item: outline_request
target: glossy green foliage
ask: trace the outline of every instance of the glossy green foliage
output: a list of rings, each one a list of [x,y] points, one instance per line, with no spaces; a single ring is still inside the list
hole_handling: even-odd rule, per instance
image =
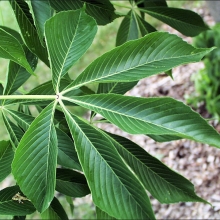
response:
[[[201,116],[183,103],[168,97],[161,98],[157,97],[151,98],[131,97],[123,95],[136,85],[141,79],[165,72],[171,76],[170,69],[179,65],[199,61],[214,48],[196,48],[175,35],[157,31],[144,16],[147,13],[167,23],[181,32],[191,36],[208,29],[199,16],[193,12],[168,8],[165,0],[138,1],[130,0],[131,6],[127,13],[116,11],[114,7],[114,1],[104,0],[90,1],[86,0],[62,1],[53,0],[39,1],[10,0],[21,34],[7,27],[0,26],[0,56],[10,60],[5,82],[0,84],[0,111],[10,140],[4,140],[0,135],[0,182],[4,180],[11,172],[17,185],[0,190],[0,215],[12,215],[16,219],[21,219],[37,210],[42,219],[55,219],[60,220],[71,218],[74,205],[72,198],[81,197],[91,194],[96,210],[97,219],[155,219],[149,193],[161,203],[190,202],[208,202],[195,193],[193,184],[178,173],[170,169],[135,143],[123,137],[107,133],[95,126],[97,122],[94,116],[99,113],[101,120],[116,125],[127,133],[147,135],[158,142],[177,140],[183,138],[208,144],[220,148],[220,135]],[[117,18],[123,16],[116,38],[116,48],[98,57],[73,79],[67,74],[70,69],[85,53],[96,38],[97,25],[105,25]],[[51,69],[51,79],[26,92],[21,88],[36,68],[38,57]],[[74,113],[76,106],[81,108],[80,111],[91,110],[90,121]],[[90,90],[92,83],[97,83],[97,90]],[[71,208],[71,213],[67,212],[65,201]]]

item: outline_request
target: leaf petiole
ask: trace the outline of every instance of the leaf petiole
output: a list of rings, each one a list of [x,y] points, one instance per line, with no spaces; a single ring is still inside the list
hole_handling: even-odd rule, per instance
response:
[[[47,100],[53,100],[57,99],[57,95],[0,95],[0,100],[18,99],[36,99],[34,100],[38,99],[37,100],[41,99],[42,101],[42,99]]]

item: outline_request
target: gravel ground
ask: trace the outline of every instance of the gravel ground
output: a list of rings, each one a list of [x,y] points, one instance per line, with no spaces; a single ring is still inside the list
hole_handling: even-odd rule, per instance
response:
[[[124,136],[139,144],[141,146],[151,154],[159,158],[168,166],[181,174],[191,181],[195,186],[195,190],[198,195],[211,203],[214,207],[200,203],[182,203],[166,205],[167,204],[161,204],[156,200],[152,198],[152,203],[157,219],[220,219],[220,178],[219,174],[220,168],[220,150],[206,145],[187,140],[182,140],[164,143],[158,143],[149,138],[144,135],[139,135],[131,136],[114,126],[110,126],[102,123],[99,127],[113,133]],[[166,96],[170,96],[181,101],[185,102],[184,96],[187,94],[191,94],[194,90],[193,84],[190,80],[191,76],[203,67],[203,62],[180,66],[173,69],[174,80],[164,74],[147,78],[140,81],[137,86],[127,93],[126,95],[139,97]],[[200,14],[211,27],[214,23],[212,18],[206,9],[198,8],[193,10]],[[192,39],[183,36],[171,28],[164,25],[162,29],[179,35],[185,40],[190,43]],[[207,112],[204,112],[204,107],[198,110],[203,116],[207,116]]]

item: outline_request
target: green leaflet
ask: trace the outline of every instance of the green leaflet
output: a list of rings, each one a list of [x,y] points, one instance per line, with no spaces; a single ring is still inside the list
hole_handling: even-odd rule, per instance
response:
[[[187,36],[191,36],[192,37],[197,35],[200,33],[209,29],[207,25],[206,25],[201,17],[196,13],[192,11],[184,9],[165,7],[148,7],[141,11],[147,12],[146,13],[158,19],[174,28],[183,34]]]
[[[58,164],[59,164],[65,167],[74,169],[81,170],[81,167],[78,160],[76,152],[74,148],[74,144],[70,137],[61,130],[58,128],[56,128],[57,139],[58,143],[58,156],[57,160]],[[6,109],[5,109],[13,118],[19,125],[24,131],[27,131],[32,122],[36,119],[32,116],[17,111]],[[23,131],[22,134],[23,136]]]
[[[2,117],[3,115],[3,120],[8,133],[9,134],[11,143],[14,148],[15,149],[18,145],[24,133],[21,129],[17,126],[6,116],[4,112],[3,111]]]
[[[6,84],[4,90],[4,95],[12,94],[28,79],[31,75],[26,69],[17,63],[11,60],[10,60],[8,68],[8,70],[6,78]],[[0,28],[1,28],[10,34],[18,40],[23,48],[24,52],[25,52],[26,58],[33,71],[35,70],[37,63],[38,59],[37,58],[27,47],[24,43],[22,39],[20,34],[16,31],[7,27],[3,26],[0,26]]]
[[[4,90],[3,84],[1,82],[0,84],[0,95],[2,95]],[[0,100],[0,107],[2,104],[2,100]]]
[[[20,65],[12,61],[9,62],[7,77],[7,80],[6,85],[4,91],[4,95],[7,95],[12,94],[21,86],[22,86],[31,75],[30,74],[27,70]],[[37,63],[38,59],[37,58],[27,47],[24,46],[23,45],[27,60],[33,71],[35,70]]]
[[[97,30],[97,26],[93,18],[89,16],[85,13],[84,9],[79,9],[81,10],[61,12],[50,19],[46,22],[45,27],[45,31],[46,41],[50,59],[50,64],[53,77],[52,76],[53,84],[54,88],[57,93],[59,92],[59,86],[61,78],[65,75],[70,68],[86,51],[90,46],[96,34]]]
[[[111,93],[120,94],[124,94],[135,86],[138,82],[136,81],[132,82],[125,83],[125,82],[120,83],[122,82],[116,83],[100,83],[98,89],[97,93],[99,94],[102,93]],[[74,89],[73,91],[75,91]]]
[[[105,25],[112,22],[115,18],[120,17],[114,13],[115,10],[113,6],[110,2],[109,0],[97,0],[93,1],[87,0],[73,0],[75,1],[65,0],[60,1],[58,0],[49,0],[51,5],[55,10],[59,12],[61,11],[74,10],[82,8],[84,5],[85,3],[86,5],[85,9],[87,14],[93,17],[96,21],[98,25]]]
[[[39,116],[35,119],[22,138],[16,150],[14,159],[12,165],[12,172],[17,182],[21,189],[25,194],[32,202],[39,212],[42,212],[48,208],[53,198],[55,189],[55,179],[57,160],[57,143],[56,132],[53,123],[53,116],[55,109],[55,103],[53,102],[42,111]]]
[[[119,46],[126,42],[130,40],[138,39],[139,35],[138,24],[137,25],[136,14],[131,9],[129,12],[124,18],[121,24],[117,33],[116,42],[116,46]]]
[[[13,187],[8,187],[0,191],[0,216],[3,215],[13,215],[22,216],[27,215],[32,213],[36,210],[34,206],[30,202],[26,200],[22,200],[22,204],[17,201],[12,199],[18,192],[23,196],[18,186],[11,186]]]
[[[127,41],[132,40],[138,39],[139,35],[138,25],[137,24],[136,17],[137,15],[131,10],[130,10],[123,20],[119,28],[117,35],[116,42],[116,46],[117,46],[121,45]],[[123,94],[130,90],[132,88],[138,83],[136,82],[130,82],[126,83],[122,82],[115,82],[113,83],[100,83],[98,89],[97,93],[112,93]]]
[[[0,171],[1,169],[0,176],[0,182],[4,180],[11,172],[11,165],[14,155],[14,153],[10,141],[6,141],[2,140],[1,142],[0,140]]]
[[[168,135],[180,137],[189,139],[208,144],[220,148],[220,136],[213,127],[212,127],[197,113],[191,110],[192,109],[181,102],[168,97],[158,98],[143,98],[131,97],[113,94],[97,94],[95,95],[88,95],[79,97],[69,98],[63,97],[64,100],[68,100],[102,115],[105,118],[125,131],[132,134]]]
[[[166,0],[158,0],[160,1],[156,0],[135,0],[135,1],[139,8],[143,8],[154,7],[167,7],[167,5]]]
[[[139,25],[139,29],[142,36],[144,36],[149,33],[157,31],[156,30],[156,29],[143,19],[139,16],[137,15],[136,14],[138,25]]]
[[[13,9],[19,26],[24,40],[29,49],[35,54],[48,66],[49,66],[48,56],[46,48],[42,46],[39,38],[38,35],[32,16],[29,10],[30,10],[27,3],[23,0],[9,0],[10,3]]]
[[[11,220],[26,220],[26,216],[13,216],[13,219]]]
[[[13,36],[9,33],[4,30],[5,29],[0,28],[0,37],[1,35],[0,42],[0,57],[7,59],[9,59],[17,63],[23,67],[30,73],[34,75],[34,73],[27,60],[26,59],[25,53],[19,41]]]
[[[181,137],[169,135],[146,135],[148,136],[154,140],[158,142],[170,142],[170,141],[182,139]]]
[[[63,92],[63,94],[70,90],[72,90],[83,85],[93,82],[129,82],[139,80],[143,78],[169,70],[174,67],[183,64],[191,62],[198,62],[205,55],[214,49],[197,49],[187,43],[175,35],[163,32],[153,32],[140,39],[128,42],[106,53],[94,61],[68,86],[66,91]]]
[[[57,136],[58,142],[58,156],[57,160],[58,164],[67,168],[69,168],[79,170],[81,171],[82,169],[78,159],[74,144],[72,140],[66,133],[61,130],[57,128],[56,129]]]
[[[49,0],[45,0],[41,1],[32,0],[27,2],[28,3],[31,10],[31,11],[34,21],[37,31],[39,38],[41,42],[42,46],[45,46],[44,37],[44,26],[46,21],[53,16],[54,10],[50,7]]]
[[[68,203],[71,214],[73,215],[74,209],[74,205],[72,197],[66,196],[66,202]]]
[[[30,125],[34,120],[35,118],[32,116],[25,114],[21,112],[8,109],[5,109],[5,111],[7,111],[13,118],[21,128],[25,131],[27,131]]]
[[[57,220],[68,220],[68,217],[65,211],[59,201],[56,197],[54,197],[49,207],[42,213],[41,214],[41,219],[45,219],[46,220],[50,219]]]
[[[77,117],[70,114],[62,104],[62,106],[70,129],[75,142],[76,149],[85,175],[92,193],[94,203],[101,209],[110,215],[117,218],[128,219],[154,219],[154,216],[148,196],[142,186],[135,177],[128,169],[114,147],[103,134],[88,124]],[[110,179],[112,184],[108,184]]]
[[[115,135],[107,133],[111,137],[110,139],[120,154],[127,163],[131,168],[146,188],[151,194],[155,198],[161,203],[167,203],[165,204],[180,202],[188,202],[188,201],[209,203],[204,200],[196,195],[194,191],[194,187],[192,183],[179,174],[173,171],[157,159],[149,154],[142,148],[128,139]]]
[[[105,212],[100,209],[96,206],[96,215],[97,219],[103,220],[108,219],[116,219],[110,216]]]
[[[68,196],[74,197],[83,197],[89,194],[90,194],[90,190],[87,184],[86,179],[84,175],[75,171],[67,169],[57,169],[56,178],[56,190],[61,193]]]

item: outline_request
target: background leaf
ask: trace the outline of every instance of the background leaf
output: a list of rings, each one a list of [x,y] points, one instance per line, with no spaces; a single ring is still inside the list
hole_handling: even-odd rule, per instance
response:
[[[147,218],[154,219],[154,216],[148,196],[142,186],[129,170],[124,163],[114,147],[103,134],[77,117],[72,115],[62,106],[64,110],[67,121],[71,131],[79,158],[81,164],[90,188],[92,193],[94,203],[101,209],[110,215],[118,218],[129,219],[145,219]],[[111,184],[109,184],[109,180],[111,180]]]
[[[136,16],[139,27],[140,32],[142,36],[142,37],[149,33],[157,31],[157,30],[146,21],[139,16],[137,14]]]
[[[13,123],[4,113],[3,111],[3,120],[7,131],[9,135],[12,146],[15,148],[17,147],[24,133],[21,129],[22,128],[20,128]]]
[[[58,167],[56,177],[56,190],[61,193],[68,196],[75,197],[83,197],[89,194],[90,194],[90,190],[87,184],[86,179],[84,175],[75,171],[67,169],[59,169]]]
[[[27,3],[23,0],[9,0],[10,3],[14,12],[19,26],[21,31],[22,36],[26,44],[31,51],[35,54],[48,66],[49,66],[48,56],[46,48],[42,46],[35,26],[34,21],[31,14],[29,10],[30,10]]]
[[[49,0],[37,1],[39,0],[30,0],[28,3],[31,10],[34,21],[37,31],[39,38],[41,42],[42,46],[45,46],[44,37],[44,26],[46,21],[53,16],[54,12],[54,10],[50,7]]]
[[[26,59],[25,53],[19,41],[10,34],[8,33],[4,30],[0,28],[0,36],[1,34],[0,43],[0,57],[7,59],[9,59],[19,64],[25,68],[29,73],[34,74],[29,64]]]
[[[131,89],[137,84],[137,81],[133,82],[124,83],[117,82],[119,83],[100,83],[98,89],[97,93],[99,94],[102,93],[109,93],[120,94],[124,94]],[[74,89],[73,91],[75,91]],[[68,97],[68,94],[67,95]]]
[[[35,207],[29,201],[25,200],[20,203],[18,201],[12,200],[12,197],[15,196],[16,193],[21,192],[18,186],[11,186],[13,187],[8,187],[0,191],[0,216],[3,215],[16,215],[20,216],[30,214],[36,211]]]
[[[4,180],[11,172],[11,165],[14,155],[14,153],[10,141],[6,141],[2,140],[1,142],[0,140],[0,171],[1,169],[0,176],[0,182]]]
[[[80,10],[61,12],[46,22],[45,27],[45,31],[47,46],[49,53],[53,77],[52,78],[54,87],[56,92],[59,92],[59,84],[62,76],[64,76],[70,68],[86,51],[90,46],[95,36],[97,29],[94,19],[87,15],[84,11],[84,9]]]
[[[58,164],[64,166],[64,167],[73,169],[82,170],[81,166],[78,159],[74,144],[72,140],[66,133],[61,130],[57,128],[56,129],[57,136],[58,142],[58,161],[57,159]]]
[[[35,118],[32,116],[25,114],[21,112],[16,111],[9,109],[5,109],[5,111],[7,111],[17,123],[24,131],[27,131],[31,123],[33,122]]]
[[[47,210],[46,210],[42,213],[41,214],[41,218],[44,219],[62,220],[68,220],[68,217],[65,211],[59,201],[55,196],[51,203]]]
[[[204,31],[209,30],[208,26],[204,23],[203,19],[196,13],[192,11],[184,9],[177,8],[163,7],[150,7],[148,8],[143,10],[143,11],[169,25],[180,32],[181,33],[187,36],[193,37]]]
[[[135,0],[135,1],[139,8],[143,8],[154,7],[166,7],[167,5],[166,0]]]
[[[86,2],[86,13],[91,16],[94,17],[98,25],[105,25],[112,22],[114,19],[118,17],[114,12],[115,10],[113,6],[110,2],[109,0],[92,0],[94,1],[86,0],[76,0],[72,1],[66,0],[58,1],[60,0],[50,0],[50,3],[53,8],[59,12],[60,11],[81,9]]]
[[[14,159],[12,165],[12,172],[17,182],[21,189],[25,194],[32,202],[40,213],[48,208],[52,200],[54,195],[55,185],[55,178],[57,159],[57,145],[56,132],[53,123],[53,115],[55,107],[54,101],[43,110],[37,118],[33,122],[27,131],[22,138],[16,151]]]
[[[131,9],[126,16],[125,16],[120,25],[117,33],[116,42],[116,46],[119,46],[126,42],[130,40],[138,39],[139,35],[138,24],[137,25],[136,14]]]
[[[8,68],[6,86],[5,85],[4,95],[7,95],[12,94],[27,81],[27,79],[31,76],[29,72],[24,68],[20,65],[10,60]],[[24,50],[26,55],[27,60],[33,71],[35,70],[37,63],[38,59],[37,58],[26,46]]]
[[[63,98],[76,103],[83,107],[87,108],[100,114],[105,118],[125,131],[132,134],[168,135],[180,137],[208,144],[220,148],[220,136],[213,127],[212,127],[197,113],[191,110],[192,109],[181,102],[168,97],[158,98],[143,98],[131,97],[113,94],[97,94],[95,95],[90,95],[78,97],[74,97],[74,99]]]

